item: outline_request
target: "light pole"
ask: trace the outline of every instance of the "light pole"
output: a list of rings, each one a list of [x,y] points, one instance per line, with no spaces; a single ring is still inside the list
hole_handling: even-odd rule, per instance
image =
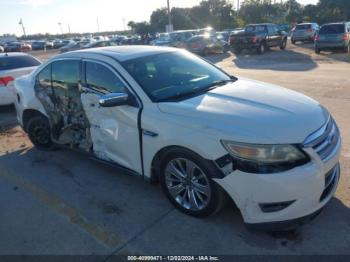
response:
[[[99,34],[100,31],[99,20],[97,16],[97,21],[96,19],[97,25],[97,30]]]
[[[62,23],[60,22],[58,22],[58,25],[60,29],[61,33],[62,36],[63,34]]]
[[[168,16],[168,24],[166,28],[166,31],[169,32],[173,31],[172,21],[171,20],[171,15],[170,4],[169,0],[167,0],[167,4]]]
[[[26,37],[26,33],[22,18],[21,18],[19,22],[19,25],[21,25],[25,39]]]

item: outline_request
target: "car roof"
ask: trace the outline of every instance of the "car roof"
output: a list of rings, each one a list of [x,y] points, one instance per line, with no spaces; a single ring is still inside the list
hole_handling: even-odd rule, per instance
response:
[[[322,25],[322,26],[331,25],[341,25],[349,23],[350,22],[336,22],[332,23],[327,23]]]
[[[296,25],[304,25],[317,24],[313,22],[309,22],[307,23],[300,23]]]
[[[264,26],[271,25],[275,25],[277,24],[269,23],[260,23],[256,24],[249,24],[246,26]]]
[[[6,53],[6,52],[4,53],[0,53],[0,58],[5,57],[13,57],[26,56],[30,56],[29,54],[18,52],[12,52]]]
[[[112,57],[118,61],[122,62],[128,60],[134,59],[147,56],[165,53],[178,51],[179,49],[168,47],[146,46],[138,45],[140,46],[118,46],[104,47],[88,49],[79,50],[62,54],[56,57],[59,58],[82,57],[86,54],[99,54],[107,56]]]

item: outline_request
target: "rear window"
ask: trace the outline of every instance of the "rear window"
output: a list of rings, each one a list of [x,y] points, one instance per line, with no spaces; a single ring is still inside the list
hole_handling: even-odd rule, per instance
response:
[[[266,26],[264,25],[254,25],[250,26],[247,26],[245,29],[246,32],[265,32],[266,30]]]
[[[8,70],[22,68],[36,66],[40,65],[40,62],[34,58],[30,56],[2,56],[4,57],[0,57],[0,70]]]
[[[311,27],[311,24],[301,24],[303,25],[298,25],[296,26],[296,30],[304,30],[311,29],[312,25]]]
[[[327,25],[323,26],[320,30],[320,34],[341,34],[345,32],[345,25],[343,24],[335,24],[333,25]]]

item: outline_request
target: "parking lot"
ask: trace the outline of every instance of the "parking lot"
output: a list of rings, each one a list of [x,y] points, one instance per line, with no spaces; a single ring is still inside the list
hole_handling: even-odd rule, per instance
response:
[[[70,150],[40,151],[33,147],[24,133],[16,123],[14,109],[10,107],[0,108],[0,204],[2,208],[0,218],[0,254],[98,254],[102,255],[123,254],[209,254],[213,255],[236,254],[350,254],[350,125],[349,121],[350,107],[350,56],[343,53],[325,53],[315,55],[312,44],[292,46],[290,43],[285,51],[274,49],[262,56],[245,52],[237,56],[230,53],[206,57],[231,74],[263,81],[283,86],[305,94],[321,102],[332,114],[338,123],[341,131],[343,144],[341,159],[342,176],[337,193],[324,210],[315,220],[296,231],[270,234],[248,231],[238,211],[231,202],[219,213],[206,219],[199,219],[187,216],[176,210],[163,195],[159,186],[150,184],[116,169],[88,159],[84,155]],[[54,55],[54,51],[36,51],[31,54],[44,61]]]

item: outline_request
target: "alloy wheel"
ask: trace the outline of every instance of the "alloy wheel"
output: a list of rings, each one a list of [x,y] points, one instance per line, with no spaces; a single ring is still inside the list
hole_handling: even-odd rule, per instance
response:
[[[208,178],[198,165],[197,165],[192,161],[188,159],[182,158],[175,158],[170,161],[167,165],[165,169],[165,181],[167,189],[173,199],[180,205],[184,208],[188,210],[194,211],[198,211],[202,210],[207,207],[210,200],[211,195],[211,191],[210,184]]]

